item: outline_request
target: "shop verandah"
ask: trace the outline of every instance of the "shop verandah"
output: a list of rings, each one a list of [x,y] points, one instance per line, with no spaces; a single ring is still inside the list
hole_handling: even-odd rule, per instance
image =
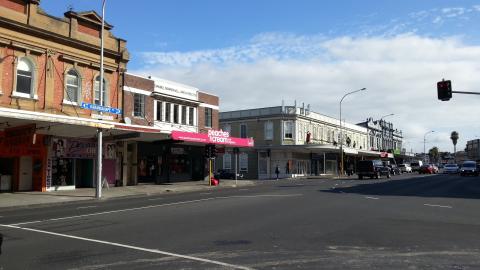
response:
[[[104,130],[104,139],[102,145],[103,154],[101,160],[103,169],[102,179],[110,185],[126,185],[127,177],[124,173],[127,156],[126,151],[127,146],[126,141],[141,138],[148,140],[155,140],[162,131],[153,128],[92,119],[42,113],[13,109],[0,108],[0,159],[1,191],[5,192],[14,191],[43,191],[69,189],[73,189],[81,187],[96,187],[97,145],[97,130]]]

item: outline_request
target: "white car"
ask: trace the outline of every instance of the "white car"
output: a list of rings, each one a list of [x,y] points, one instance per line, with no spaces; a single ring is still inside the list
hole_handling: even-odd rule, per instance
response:
[[[448,174],[454,174],[458,173],[460,169],[458,165],[456,164],[445,164],[443,168],[443,173]]]
[[[408,164],[402,164],[398,165],[398,167],[402,173],[411,173],[412,171],[412,167]]]

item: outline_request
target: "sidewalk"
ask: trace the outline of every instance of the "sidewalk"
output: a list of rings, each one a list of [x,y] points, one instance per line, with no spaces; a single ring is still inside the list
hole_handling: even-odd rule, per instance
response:
[[[160,185],[152,184],[141,184],[134,186],[102,188],[102,200],[131,196],[143,196],[156,195],[166,193],[179,193],[214,190],[220,188],[235,188],[235,180],[221,180],[220,186],[209,186],[207,181],[178,182]],[[26,192],[4,193],[0,193],[0,208],[23,207],[46,204],[66,203],[69,202],[95,200],[95,188],[80,188],[75,190],[43,192]],[[255,181],[249,180],[238,180],[238,187],[250,186],[255,185]]]

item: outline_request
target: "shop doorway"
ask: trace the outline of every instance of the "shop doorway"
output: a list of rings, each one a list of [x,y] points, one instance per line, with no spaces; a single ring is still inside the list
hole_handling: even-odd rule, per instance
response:
[[[12,158],[0,158],[0,191],[8,191],[8,192],[12,191],[12,182],[14,171],[14,159]]]
[[[21,156],[23,157],[20,157],[19,168],[19,191],[32,191],[33,189],[33,168],[32,157],[25,156]]]
[[[76,159],[75,162],[75,169],[76,173],[75,182],[75,187],[78,188],[87,188],[94,187],[93,183],[94,183],[93,179],[94,163],[92,159]]]

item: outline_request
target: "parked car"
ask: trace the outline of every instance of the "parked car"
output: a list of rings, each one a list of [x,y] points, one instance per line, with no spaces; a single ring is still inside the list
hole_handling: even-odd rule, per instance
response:
[[[434,175],[435,174],[439,173],[439,167],[435,164],[430,164],[432,167]]]
[[[411,173],[412,171],[412,169],[410,165],[408,164],[401,164],[397,166],[399,167],[399,168],[402,173]]]
[[[457,164],[445,164],[443,168],[443,173],[448,174],[454,174],[458,173],[460,168],[459,167]]]
[[[230,171],[220,169],[215,173],[214,174],[214,178],[219,179],[235,179],[235,173],[233,172],[228,172]],[[237,174],[237,179],[242,179],[243,177],[243,175],[241,174]]]
[[[471,175],[478,176],[479,174],[479,170],[477,169],[477,165],[475,161],[464,161],[461,166],[460,169],[460,175],[462,176]]]
[[[438,167],[435,166],[431,164],[427,164],[420,167],[419,172],[421,174],[433,174],[438,173]]]
[[[362,160],[357,163],[357,171],[358,177],[361,181],[364,177],[370,177],[371,179],[376,178],[380,178],[381,176],[385,176],[389,179],[391,174],[390,172],[390,168],[385,166],[384,165],[381,160]]]
[[[421,161],[414,161],[416,162],[411,162],[411,165],[410,163],[413,172],[419,172],[421,167],[423,166],[423,162]]]

